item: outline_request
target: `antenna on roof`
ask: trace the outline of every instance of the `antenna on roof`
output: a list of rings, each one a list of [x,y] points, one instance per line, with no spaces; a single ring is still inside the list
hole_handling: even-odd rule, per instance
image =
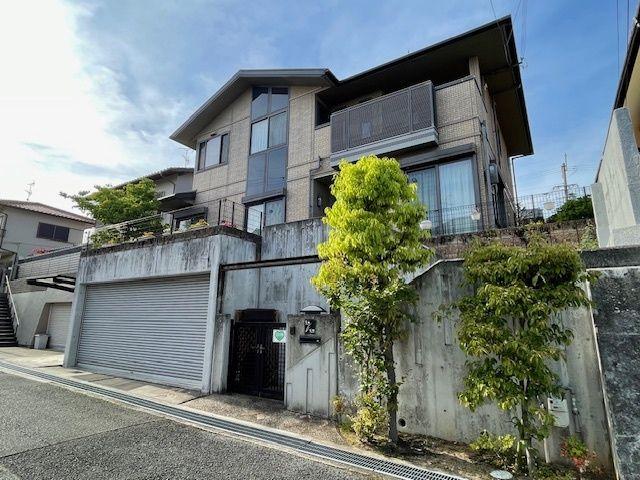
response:
[[[28,187],[25,191],[27,194],[27,201],[30,201],[30,198],[33,192],[33,188],[35,184],[35,181],[31,181],[31,182],[27,184],[27,188]]]
[[[184,166],[187,167],[188,167],[191,162],[190,153],[191,153],[191,149],[189,148],[181,148],[182,151],[183,149],[183,153],[182,157],[184,161]]]

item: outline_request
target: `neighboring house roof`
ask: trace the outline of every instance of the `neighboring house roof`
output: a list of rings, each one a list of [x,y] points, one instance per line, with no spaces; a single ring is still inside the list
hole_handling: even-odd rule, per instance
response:
[[[193,173],[194,169],[193,167],[170,167],[165,169],[145,175],[136,178],[115,186],[112,188],[120,188],[126,185],[137,182],[146,178],[154,181],[163,178],[177,174]]]
[[[95,220],[78,214],[47,205],[37,202],[14,200],[0,199],[0,207],[7,207],[19,209],[68,219],[89,224],[91,225],[95,224]]]
[[[312,69],[279,69],[257,70],[240,70],[199,108],[172,134],[170,138],[188,147],[195,148],[195,137],[209,122],[213,118],[219,114],[250,86],[255,84],[268,85],[307,85],[312,86],[316,85],[327,86],[335,85],[339,82],[330,70],[322,68]]]
[[[614,109],[622,107],[624,104],[627,93],[640,48],[640,4],[633,21],[632,32],[629,41],[626,55],[615,98]]]
[[[397,84],[423,81],[427,74],[437,84],[442,73],[460,72],[460,76],[468,75],[468,58],[476,55],[479,59],[482,73],[490,91],[496,100],[501,125],[510,155],[529,155],[533,150],[511,17],[507,16],[474,29],[342,80],[338,80],[329,69],[310,69],[240,70],[176,130],[169,138],[195,149],[195,137],[217,115],[250,86],[255,84],[272,85],[316,85],[330,87],[321,94],[337,99],[355,97],[357,92],[373,90],[383,82]]]

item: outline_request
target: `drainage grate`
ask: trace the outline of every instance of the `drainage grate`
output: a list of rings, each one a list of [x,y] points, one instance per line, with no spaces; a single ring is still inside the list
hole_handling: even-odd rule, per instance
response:
[[[293,449],[301,453],[323,458],[349,466],[353,466],[402,479],[413,480],[465,480],[461,477],[455,476],[368,456],[323,445],[293,437],[282,433],[274,432],[227,420],[185,410],[98,386],[60,377],[36,370],[0,361],[0,367],[6,369],[97,394],[112,399],[208,427]]]

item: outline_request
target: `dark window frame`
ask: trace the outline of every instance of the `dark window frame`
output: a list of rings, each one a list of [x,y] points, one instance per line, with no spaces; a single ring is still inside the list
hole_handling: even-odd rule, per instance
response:
[[[251,119],[250,123],[247,173],[247,177],[245,185],[245,195],[248,197],[264,197],[273,192],[274,193],[281,191],[286,187],[287,179],[288,154],[290,118],[289,112],[290,94],[291,92],[289,86],[274,85],[276,86],[259,86],[257,85],[252,88],[267,88],[269,93],[267,105],[267,113],[263,115],[253,118],[253,110],[250,115]],[[282,150],[284,151],[283,178],[283,182],[281,187],[274,189],[267,189],[268,180],[269,162],[272,154]],[[262,155],[265,155],[262,181],[263,189],[259,192],[253,192],[249,193],[249,184],[250,178],[249,173],[251,169],[250,165],[253,159]],[[267,148],[251,154],[252,133],[254,124],[258,123],[267,119]],[[269,145],[271,118],[284,113],[286,117],[284,142],[277,145]],[[288,100],[285,107],[271,111],[272,103],[272,93],[274,88],[287,88]]]
[[[70,227],[42,222],[38,222],[36,237],[37,238],[64,243],[69,243],[69,237],[71,229]],[[53,227],[51,236],[47,236],[43,235],[41,230],[43,226],[49,227]],[[66,231],[66,239],[56,238],[56,235],[59,230]]]
[[[212,134],[208,137],[198,141],[197,146],[195,168],[195,172],[201,172],[229,164],[230,142],[230,132],[220,132],[222,133]],[[207,144],[216,138],[220,138],[220,161],[219,163],[201,168],[201,160],[203,156],[206,161],[206,154]],[[227,147],[226,152],[226,156],[223,158],[224,145],[225,143],[224,137],[228,138],[226,141]],[[202,147],[204,144],[204,153]]]
[[[260,229],[262,229],[267,226],[276,225],[286,223],[287,204],[285,195],[279,194],[280,195],[273,196],[250,202],[245,204],[245,218],[244,223],[247,230],[250,228],[249,223],[249,214],[251,207],[262,205],[263,206]],[[275,202],[282,202],[282,222],[266,225],[266,207],[268,203],[272,203]]]
[[[435,169],[436,189],[436,196],[438,204],[438,208],[435,210],[442,211],[442,203],[440,183],[440,167],[441,167],[447,164],[463,161],[470,161],[472,168],[472,177],[474,188],[474,198],[477,206],[481,206],[481,196],[476,159],[476,155],[463,155],[461,156],[451,157],[433,162],[414,165],[403,170],[409,179],[411,174],[417,172],[432,168]],[[433,207],[429,210],[434,210]]]

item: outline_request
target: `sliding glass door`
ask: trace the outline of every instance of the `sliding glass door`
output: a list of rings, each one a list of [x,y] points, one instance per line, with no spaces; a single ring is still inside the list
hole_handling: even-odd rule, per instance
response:
[[[443,234],[455,234],[479,231],[479,220],[474,220],[476,209],[476,194],[473,170],[473,165],[471,159],[465,159],[437,165],[408,173],[409,180],[417,184],[418,199],[428,208],[427,218],[432,221],[432,233],[436,235]]]

